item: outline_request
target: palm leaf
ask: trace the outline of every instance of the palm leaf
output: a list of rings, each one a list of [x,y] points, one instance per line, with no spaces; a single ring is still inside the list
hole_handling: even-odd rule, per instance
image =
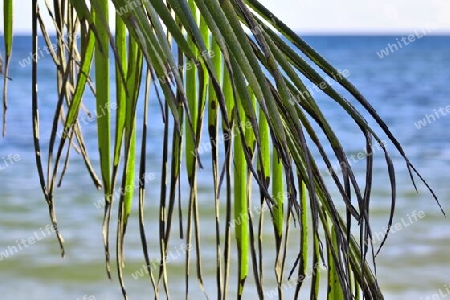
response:
[[[5,0],[3,4],[4,18],[4,33],[5,57],[5,61],[4,63],[0,54],[0,74],[3,74],[4,78],[3,103],[3,128],[2,135],[5,136],[6,130],[6,114],[8,106],[7,97],[7,88],[9,79],[8,74],[9,65],[12,52],[13,30],[13,0]]]
[[[327,299],[384,299],[375,275],[366,258],[369,252],[375,260],[370,222],[370,201],[374,163],[372,155],[367,158],[364,186],[359,184],[337,133],[325,117],[319,104],[307,91],[305,79],[323,90],[330,100],[336,102],[356,124],[368,149],[372,149],[373,139],[384,151],[391,192],[391,208],[385,240],[392,224],[396,202],[396,184],[394,166],[379,131],[391,141],[407,165],[411,180],[415,173],[437,200],[435,194],[409,160],[398,141],[369,102],[348,80],[257,0],[158,0],[150,1],[100,0],[78,1],[46,1],[46,10],[52,17],[58,48],[50,53],[57,71],[58,98],[55,105],[46,166],[41,155],[37,83],[37,60],[32,63],[32,120],[37,169],[41,186],[64,255],[63,240],[57,227],[54,193],[57,176],[60,184],[67,168],[72,147],[82,155],[88,172],[96,187],[104,189],[105,203],[103,231],[107,273],[110,277],[110,223],[114,197],[119,191],[116,239],[116,264],[123,297],[127,298],[124,273],[125,234],[132,216],[135,178],[139,178],[139,229],[144,257],[155,299],[164,294],[170,298],[170,273],[166,262],[177,204],[180,236],[188,246],[195,237],[196,274],[200,289],[209,297],[204,286],[205,273],[202,264],[201,219],[199,207],[198,175],[205,163],[202,158],[211,158],[213,201],[208,202],[214,212],[215,242],[215,272],[217,299],[226,299],[231,292],[239,298],[245,298],[246,280],[253,275],[259,297],[264,298],[265,277],[274,276],[279,299],[283,298],[283,282],[295,274],[295,298],[299,296],[311,260],[313,269],[310,299],[320,299],[320,280],[327,280]],[[158,241],[160,264],[157,276],[150,266],[148,238],[144,226],[147,179],[148,110],[153,98],[158,99],[164,124],[161,149],[162,153]],[[100,179],[96,175],[86,148],[78,119],[87,85],[94,91],[96,109],[104,114],[97,119]],[[6,115],[7,68],[12,51],[12,1],[5,1],[4,119]],[[272,275],[264,275],[264,258],[270,250],[263,241],[265,230],[263,212],[269,210],[275,247]],[[33,0],[33,55],[37,52],[38,24],[48,46],[52,41],[43,22],[37,0]],[[187,299],[190,291],[191,253],[187,250],[185,260],[185,294]],[[108,10],[111,5],[116,8],[115,37],[109,28]],[[292,223],[299,223],[300,243],[290,244]],[[233,262],[232,251],[237,253],[236,271],[237,287],[229,284]],[[262,212],[256,217],[252,214],[254,182],[259,193],[257,205]],[[326,79],[332,79],[351,94],[352,100],[346,99]],[[297,253],[289,275],[285,277],[285,267],[293,248]],[[329,170],[333,181],[327,182],[318,167],[323,162]],[[116,91],[115,113],[111,112],[111,81]],[[204,123],[207,127],[210,149],[203,149]],[[342,173],[342,179],[332,167],[332,160],[338,160]],[[324,277],[316,269],[321,265],[328,267],[328,277]],[[183,167],[186,171],[189,193],[183,188]],[[144,102],[139,101],[141,85],[145,81]],[[378,124],[372,128],[364,115],[368,114]],[[55,151],[56,136],[60,127],[63,133]],[[331,196],[329,190],[336,187],[341,198]],[[362,111],[353,106],[354,100],[362,105]],[[115,71],[115,82],[111,80],[111,65]],[[81,43],[74,41],[80,31]],[[142,125],[136,122],[142,112]],[[187,210],[187,218],[183,219],[182,210]],[[360,236],[352,235],[356,226]],[[151,84],[155,92],[150,99]],[[136,147],[140,141],[140,152]]]

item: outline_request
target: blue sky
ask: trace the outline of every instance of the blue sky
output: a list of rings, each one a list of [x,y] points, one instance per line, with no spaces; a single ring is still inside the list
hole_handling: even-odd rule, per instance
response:
[[[417,29],[428,28],[431,24],[438,27],[435,33],[445,33],[450,34],[450,0],[444,0],[353,0],[260,0],[265,5],[290,26],[302,33],[408,33]],[[31,32],[31,5],[29,0],[14,1],[15,17],[14,27],[16,32]],[[0,28],[3,28],[3,5],[0,5]],[[42,1],[41,11],[46,15],[44,1]]]

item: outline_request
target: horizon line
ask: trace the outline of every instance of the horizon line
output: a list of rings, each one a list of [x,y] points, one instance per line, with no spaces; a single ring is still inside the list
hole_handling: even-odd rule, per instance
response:
[[[419,29],[415,29],[410,31],[349,31],[312,31],[292,30],[301,36],[395,36],[402,35],[407,36],[415,33]],[[435,31],[427,34],[427,36],[450,36],[450,31]],[[13,33],[13,36],[31,36],[31,32],[25,31],[20,31]],[[48,32],[49,36],[56,36],[56,32]],[[4,36],[2,32],[0,32],[0,36]],[[37,35],[42,36],[42,32]],[[111,34],[114,36],[114,33]]]

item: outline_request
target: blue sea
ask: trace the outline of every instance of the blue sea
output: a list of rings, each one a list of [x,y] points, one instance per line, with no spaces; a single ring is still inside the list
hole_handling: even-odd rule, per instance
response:
[[[122,299],[116,273],[111,282],[106,278],[101,230],[103,211],[101,206],[102,192],[95,189],[79,154],[72,150],[69,168],[61,186],[56,192],[56,209],[61,232],[65,240],[66,256],[61,258],[56,238],[49,226],[48,210],[41,191],[36,170],[32,134],[31,111],[31,65],[27,64],[31,49],[31,37],[19,36],[14,39],[14,51],[10,67],[9,100],[7,135],[0,140],[0,252],[9,254],[0,257],[0,299]],[[445,211],[449,213],[450,183],[450,36],[424,36],[406,44],[401,39],[405,35],[386,36],[304,36],[305,40],[346,76],[367,98],[403,146],[410,159],[437,194]],[[383,249],[377,257],[377,274],[386,299],[399,300],[424,299],[442,299],[450,295],[450,234],[449,219],[444,217],[426,187],[417,180],[419,192],[415,191],[404,162],[392,144],[386,142],[396,168],[397,194],[396,212],[392,232]],[[147,164],[149,174],[153,175],[148,183],[146,223],[151,259],[158,259],[157,236],[157,223],[161,166],[162,120],[156,97],[151,97]],[[206,292],[215,299],[215,238],[209,158],[206,152],[203,159],[205,167],[199,174],[199,193],[201,224],[202,255]],[[363,137],[354,123],[336,103],[306,83],[342,142],[360,181],[364,180],[365,161],[357,158],[365,146]],[[125,278],[130,299],[144,299],[153,297],[148,276],[139,276],[144,263],[137,224],[137,205],[135,205],[127,232],[125,248],[126,261]],[[390,207],[390,191],[387,169],[382,151],[374,148],[375,161],[371,217],[376,247],[381,242],[379,237],[386,229]],[[41,142],[47,144],[56,101],[55,66],[44,50],[39,60],[39,94],[41,121]],[[176,226],[170,244],[169,281],[172,299],[184,299],[184,254],[188,245],[180,238]],[[276,299],[270,293],[276,286],[272,274],[272,231],[268,225],[264,239],[268,254],[265,269],[266,299]],[[99,174],[95,121],[81,123],[88,151]],[[194,267],[191,271],[190,299],[206,298],[198,287]],[[294,261],[298,228],[294,228],[286,273]],[[257,296],[253,279],[248,278],[244,299]],[[236,282],[235,268],[232,268],[229,297],[234,299]],[[91,94],[83,98],[87,108],[94,109],[94,100]],[[306,279],[303,296],[308,299],[310,279]],[[31,237],[34,242],[19,248],[20,241]],[[286,299],[293,299],[294,288],[286,288]],[[338,193],[331,189],[338,205],[342,206]],[[185,207],[188,201],[187,193],[183,193],[182,202]],[[187,191],[186,178],[184,173],[182,190]],[[347,93],[342,92],[351,102],[360,107]],[[323,286],[320,299],[326,299],[326,291]],[[376,122],[369,118],[367,122],[376,127]],[[46,163],[47,152],[44,146],[43,156]],[[389,139],[377,130],[383,140]],[[322,283],[326,277],[326,272],[322,272]],[[323,168],[325,178],[330,181],[329,177]],[[138,119],[143,116],[140,108]]]

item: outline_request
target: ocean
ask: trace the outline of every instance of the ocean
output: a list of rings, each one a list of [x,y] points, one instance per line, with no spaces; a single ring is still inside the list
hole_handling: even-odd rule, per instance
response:
[[[106,277],[101,233],[102,209],[102,192],[95,189],[79,155],[72,153],[70,165],[62,185],[56,192],[56,208],[61,232],[65,238],[66,258],[61,258],[55,236],[50,226],[47,207],[40,188],[35,165],[31,119],[31,39],[25,35],[14,38],[14,51],[10,67],[9,102],[7,136],[0,140],[0,274],[0,293],[2,299],[122,299],[115,271],[111,282]],[[444,208],[448,213],[450,190],[448,178],[450,171],[450,40],[448,36],[413,35],[414,39],[407,34],[387,36],[304,36],[305,40],[346,76],[367,98],[401,143],[410,159],[437,194]],[[419,192],[415,191],[404,163],[389,141],[387,147],[391,154],[396,168],[397,194],[396,212],[392,232],[377,259],[377,274],[386,299],[400,300],[421,299],[442,299],[450,294],[450,255],[448,251],[450,236],[449,224],[424,185],[417,180]],[[146,221],[150,258],[157,259],[157,204],[159,197],[162,125],[158,101],[153,97],[151,103],[147,161],[149,174]],[[213,212],[210,167],[205,165],[205,169],[199,172],[199,197],[201,218],[202,256],[206,290],[211,298],[215,297],[215,275],[214,263],[208,263],[215,260],[215,234]],[[349,156],[354,156],[350,163],[360,177],[364,175],[365,162],[357,157],[365,151],[363,136],[336,103],[307,83],[308,87],[339,137]],[[137,209],[135,204],[127,233],[125,247],[126,263],[125,278],[130,300],[152,297],[150,282],[143,268],[144,264],[137,225]],[[382,152],[374,148],[375,162],[371,216],[375,245],[379,245],[382,233],[386,230],[390,205],[389,182]],[[42,142],[47,143],[55,104],[57,100],[53,62],[41,43],[42,50],[39,59],[39,92]],[[184,254],[191,245],[179,239],[176,227],[170,244],[169,283],[173,300],[184,296]],[[88,151],[98,172],[96,125],[88,120],[82,126]],[[275,287],[270,253],[265,268],[266,299],[275,298],[271,292]],[[198,287],[195,270],[191,270],[190,297],[195,300],[205,298]],[[249,277],[243,299],[256,296],[253,280]],[[264,237],[268,252],[272,252],[271,231],[269,226]],[[295,259],[295,241],[290,248],[291,255],[287,261],[287,273]],[[230,282],[230,299],[235,296],[236,276],[234,272]],[[86,96],[84,100],[88,108],[94,108],[93,96]],[[291,299],[295,289],[286,287],[286,299]],[[303,295],[308,298],[310,281],[306,280]],[[19,245],[22,239],[34,239],[27,247]],[[181,199],[186,206],[188,200],[186,192]],[[326,299],[326,291],[322,290],[320,299]],[[203,161],[208,162],[208,154],[204,153]],[[331,191],[341,203],[337,191]],[[375,126],[375,122],[369,118],[369,123]],[[326,271],[322,275],[325,282]]]

